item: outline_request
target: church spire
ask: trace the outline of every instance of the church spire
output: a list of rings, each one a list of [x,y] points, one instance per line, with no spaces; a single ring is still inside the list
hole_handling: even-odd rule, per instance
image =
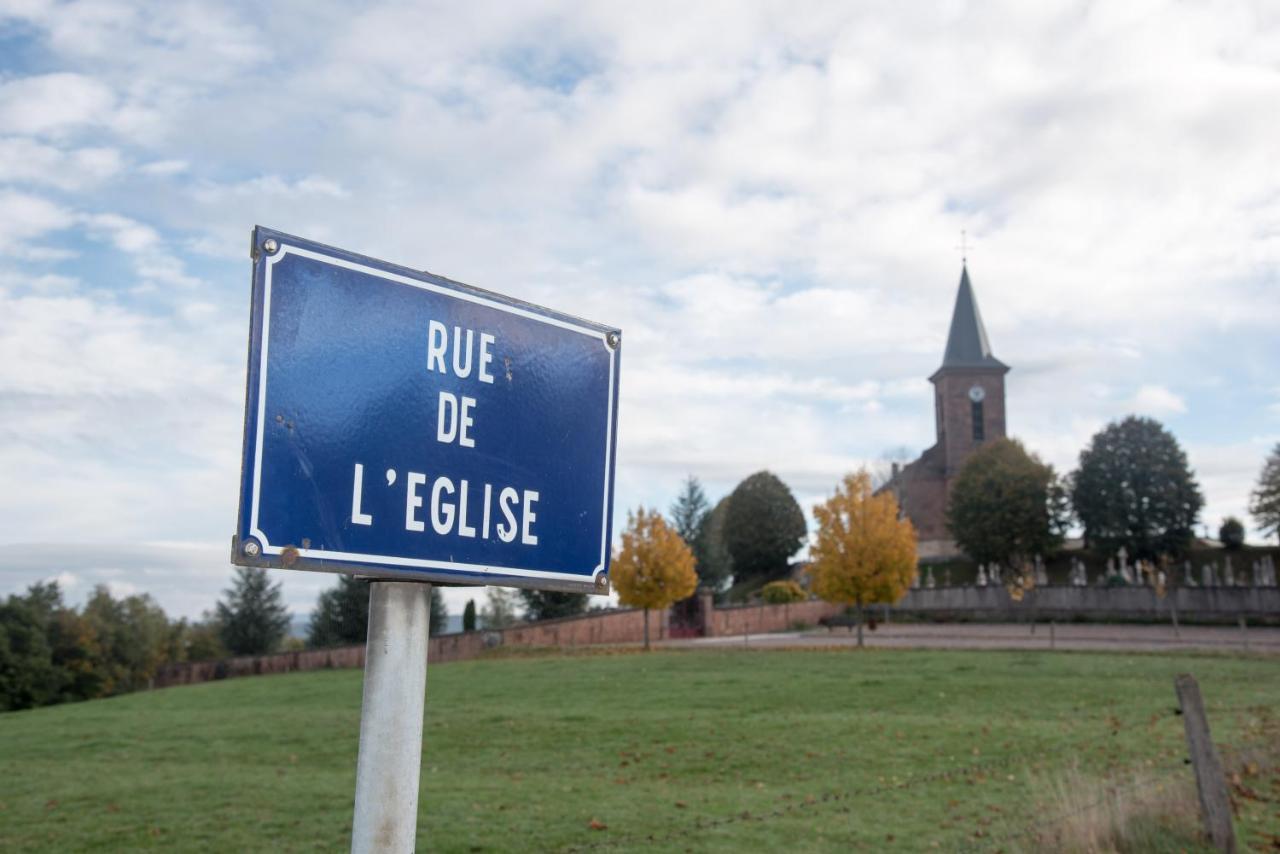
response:
[[[969,278],[966,264],[964,264],[954,308],[943,362],[935,376],[952,369],[974,369],[993,368],[1005,373],[1009,368],[993,356]]]

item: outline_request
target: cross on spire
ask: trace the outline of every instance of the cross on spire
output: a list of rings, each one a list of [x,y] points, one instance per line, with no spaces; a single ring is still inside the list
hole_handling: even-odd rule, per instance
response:
[[[962,254],[962,265],[967,265],[967,253],[970,247],[970,245],[967,239],[967,231],[962,228],[961,235],[961,244],[955,248],[960,250]]]

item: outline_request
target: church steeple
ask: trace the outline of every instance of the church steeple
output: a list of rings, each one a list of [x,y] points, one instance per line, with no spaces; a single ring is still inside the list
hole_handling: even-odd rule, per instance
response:
[[[956,370],[991,369],[1007,372],[1008,367],[993,356],[969,277],[966,264],[963,268],[954,308],[942,365],[931,379],[935,379],[945,372]]]

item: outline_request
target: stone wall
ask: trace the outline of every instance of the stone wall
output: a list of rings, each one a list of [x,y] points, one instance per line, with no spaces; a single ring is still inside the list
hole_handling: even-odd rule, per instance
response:
[[[1004,586],[958,586],[911,590],[894,608],[892,612],[937,619],[962,619],[978,621],[1007,621],[1031,617],[1047,620],[1170,620],[1172,607],[1176,609],[1180,619],[1208,622],[1234,623],[1241,615],[1250,620],[1280,623],[1280,587],[1174,587],[1161,599],[1148,587],[1127,587],[1123,588],[1059,586],[1038,587],[1026,594],[1022,602],[1013,602]]]

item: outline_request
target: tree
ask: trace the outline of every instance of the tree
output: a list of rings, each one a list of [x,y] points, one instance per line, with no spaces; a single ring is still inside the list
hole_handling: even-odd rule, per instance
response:
[[[518,622],[518,610],[517,597],[515,591],[507,588],[497,587],[488,587],[488,600],[481,610],[480,619],[482,628],[490,630],[497,630],[504,629]]]
[[[858,607],[858,645],[863,646],[863,607],[868,604],[896,602],[906,593],[916,575],[917,559],[915,532],[909,520],[899,517],[897,501],[889,491],[873,496],[871,476],[864,470],[846,476],[833,496],[813,511],[819,529],[810,551],[811,563],[809,569],[813,590],[824,600]]]
[[[1234,517],[1227,517],[1219,527],[1218,539],[1227,550],[1235,551],[1243,548],[1245,537],[1244,526],[1240,520]]]
[[[1108,552],[1123,546],[1132,558],[1152,560],[1184,553],[1190,544],[1203,499],[1183,451],[1175,439],[1156,419],[1130,416],[1099,431],[1081,453],[1079,469],[1072,475],[1071,498],[1075,513],[1084,527],[1086,545]]]
[[[790,580],[769,582],[761,589],[761,596],[764,602],[771,604],[787,604],[804,601],[808,598],[808,594],[797,582]]]
[[[1269,534],[1280,538],[1280,443],[1277,443],[1265,461],[1255,489],[1252,493],[1248,512],[1255,518],[1263,535]]]
[[[676,531],[691,549],[695,548],[695,544],[703,519],[707,515],[709,507],[705,494],[697,478],[689,474],[680,494],[670,508],[671,521]]]
[[[283,601],[280,583],[271,584],[266,570],[252,567],[237,567],[231,588],[224,591],[224,599],[216,604],[216,611],[223,643],[233,655],[257,655],[271,652],[280,644],[286,633],[290,618]]]
[[[64,605],[57,583],[36,583],[22,596],[11,595],[0,607],[0,709],[19,708],[107,696],[146,687],[163,662],[181,660],[185,653],[185,621],[170,622],[162,610],[145,594],[115,600],[105,586],[96,588],[81,612]]]
[[[649,609],[666,607],[693,594],[697,587],[698,578],[694,568],[695,562],[692,551],[678,533],[669,526],[657,511],[647,511],[642,507],[628,516],[628,528],[622,535],[621,547],[613,562],[610,574],[622,604],[644,609],[644,648],[649,650]]]
[[[366,643],[368,635],[368,621],[371,581],[343,574],[339,576],[337,585],[321,593],[309,622],[307,644],[312,648]],[[439,588],[433,585],[430,600],[430,616],[429,634],[435,635],[447,628],[447,615]]]
[[[719,501],[711,511],[704,514],[700,522],[694,541],[691,545],[695,559],[695,568],[701,585],[718,592],[725,588],[733,575],[733,560],[724,539],[724,524],[728,512],[729,500],[727,495]]]
[[[1024,567],[1036,554],[1047,555],[1061,544],[1065,520],[1059,497],[1061,491],[1052,467],[1027,452],[1018,440],[1002,438],[983,445],[966,460],[952,485],[947,512],[948,526],[957,543],[968,556],[980,563],[995,561],[1011,568]]]
[[[370,591],[370,585],[368,581],[344,574],[338,576],[337,585],[319,594],[316,607],[312,613],[308,629],[308,645],[314,648],[365,643],[367,638]]]
[[[467,632],[476,630],[476,608],[474,599],[469,599],[464,609],[462,617],[462,631]]]
[[[789,568],[788,561],[803,545],[807,530],[804,515],[789,488],[771,472],[762,471],[750,476],[737,486],[731,495],[724,524],[724,540],[732,557],[736,583],[746,579],[773,580],[787,576]]]
[[[101,695],[112,695],[147,688],[159,665],[172,658],[170,647],[170,624],[162,609],[147,595],[137,595],[115,600],[105,586],[99,584],[85,604],[81,616],[95,638],[100,656]]]
[[[55,665],[47,634],[47,624],[38,604],[29,597],[11,595],[0,607],[0,711],[26,709],[57,701],[66,675]]]
[[[574,616],[584,613],[587,606],[587,594],[566,592],[520,589],[519,594],[524,604],[526,618],[533,621],[553,619]]]
[[[201,620],[187,625],[184,637],[185,655],[187,660],[195,661],[219,659],[227,657],[228,651],[222,641],[221,628],[215,616],[205,610]]]
[[[441,590],[438,585],[432,585],[431,589],[429,607],[429,636],[445,633],[448,626],[448,614]]]

